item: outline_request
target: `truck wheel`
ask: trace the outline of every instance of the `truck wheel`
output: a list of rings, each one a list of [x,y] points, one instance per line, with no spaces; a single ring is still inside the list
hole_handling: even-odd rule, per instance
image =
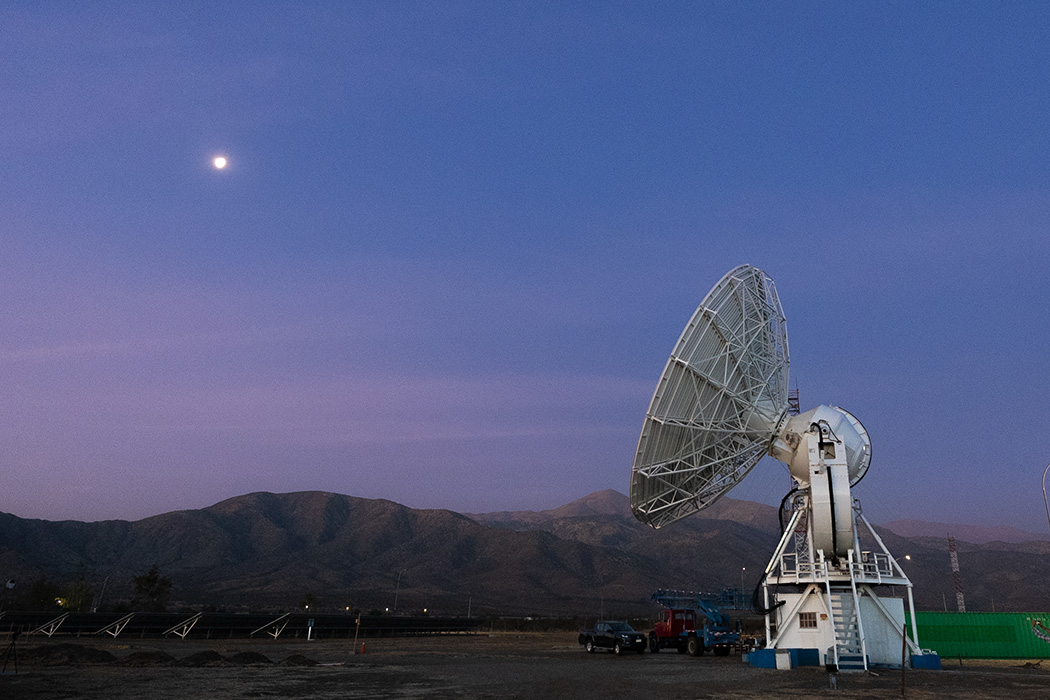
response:
[[[623,649],[620,643],[618,641],[615,645],[613,650],[616,655],[622,655],[623,653]]]
[[[649,637],[649,648],[650,652],[654,653],[658,653],[660,650],[660,646],[659,639],[656,634],[651,634]]]
[[[690,656],[695,657],[702,656],[704,651],[703,642],[697,637],[693,636],[688,639],[687,646],[687,651]]]
[[[585,649],[587,653],[593,653],[595,650],[595,648],[592,640],[588,640],[585,645]]]

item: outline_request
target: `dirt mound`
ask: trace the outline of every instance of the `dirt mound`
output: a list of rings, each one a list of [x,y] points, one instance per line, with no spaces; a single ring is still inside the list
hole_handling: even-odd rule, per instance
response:
[[[115,662],[116,657],[109,652],[71,643],[61,643],[52,645],[44,645],[18,651],[18,662],[30,665],[71,665],[104,664]]]
[[[162,651],[137,651],[129,654],[118,662],[121,666],[130,666],[134,667],[145,666],[171,666],[176,664],[176,658],[167,653]]]
[[[315,666],[319,662],[299,654],[292,654],[278,664],[284,666]]]
[[[195,653],[183,658],[179,663],[180,666],[200,667],[207,666],[214,666],[222,664],[225,660],[223,656],[217,652],[212,650],[208,650]]]
[[[273,663],[269,658],[259,652],[246,651],[233,654],[225,659],[225,663],[233,665],[269,665]]]

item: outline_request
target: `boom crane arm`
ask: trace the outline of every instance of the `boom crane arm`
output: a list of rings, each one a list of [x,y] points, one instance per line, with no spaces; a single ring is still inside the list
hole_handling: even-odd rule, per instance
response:
[[[651,595],[650,599],[668,609],[695,609],[705,616],[714,626],[723,627],[728,625],[728,620],[717,603],[722,596],[715,594],[680,591],[666,591],[661,589]]]

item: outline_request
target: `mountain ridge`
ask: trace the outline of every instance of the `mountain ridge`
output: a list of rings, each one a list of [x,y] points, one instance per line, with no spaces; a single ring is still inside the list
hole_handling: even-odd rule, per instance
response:
[[[912,519],[900,519],[886,523],[882,526],[904,537],[937,537],[946,538],[949,533],[958,540],[979,544],[984,544],[993,542],[1014,543],[1047,540],[1050,536],[1029,532],[1007,525],[991,526],[983,526],[934,522]]]
[[[154,565],[172,580],[176,599],[183,605],[210,604],[232,609],[289,609],[311,595],[318,609],[413,607],[420,609],[509,613],[576,614],[607,606],[628,615],[651,610],[648,594],[657,588],[717,590],[723,587],[754,586],[781,534],[775,507],[725,498],[698,514],[656,531],[631,516],[628,497],[606,489],[550,510],[465,514],[445,509],[412,509],[392,501],[313,491],[282,493],[257,492],[229,498],[202,509],[175,511],[138,520],[94,522],[31,520],[0,512],[0,574],[28,583],[46,577],[65,586],[80,571],[110,607],[130,598],[130,579]],[[1021,609],[1042,605],[1050,594],[1050,542],[972,543],[962,540],[957,544],[971,609]],[[916,585],[916,605],[935,610],[955,594],[943,538],[900,536],[889,529],[875,527],[888,547],[903,563]]]

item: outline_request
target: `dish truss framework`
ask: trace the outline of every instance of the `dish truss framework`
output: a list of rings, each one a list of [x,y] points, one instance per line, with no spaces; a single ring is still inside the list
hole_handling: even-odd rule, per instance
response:
[[[787,414],[788,352],[786,324],[773,281],[760,270],[743,264],[726,274],[699,306],[673,349],[653,396],[638,443],[630,492],[635,517],[657,528],[711,505],[740,481],[768,451],[770,437]]]

